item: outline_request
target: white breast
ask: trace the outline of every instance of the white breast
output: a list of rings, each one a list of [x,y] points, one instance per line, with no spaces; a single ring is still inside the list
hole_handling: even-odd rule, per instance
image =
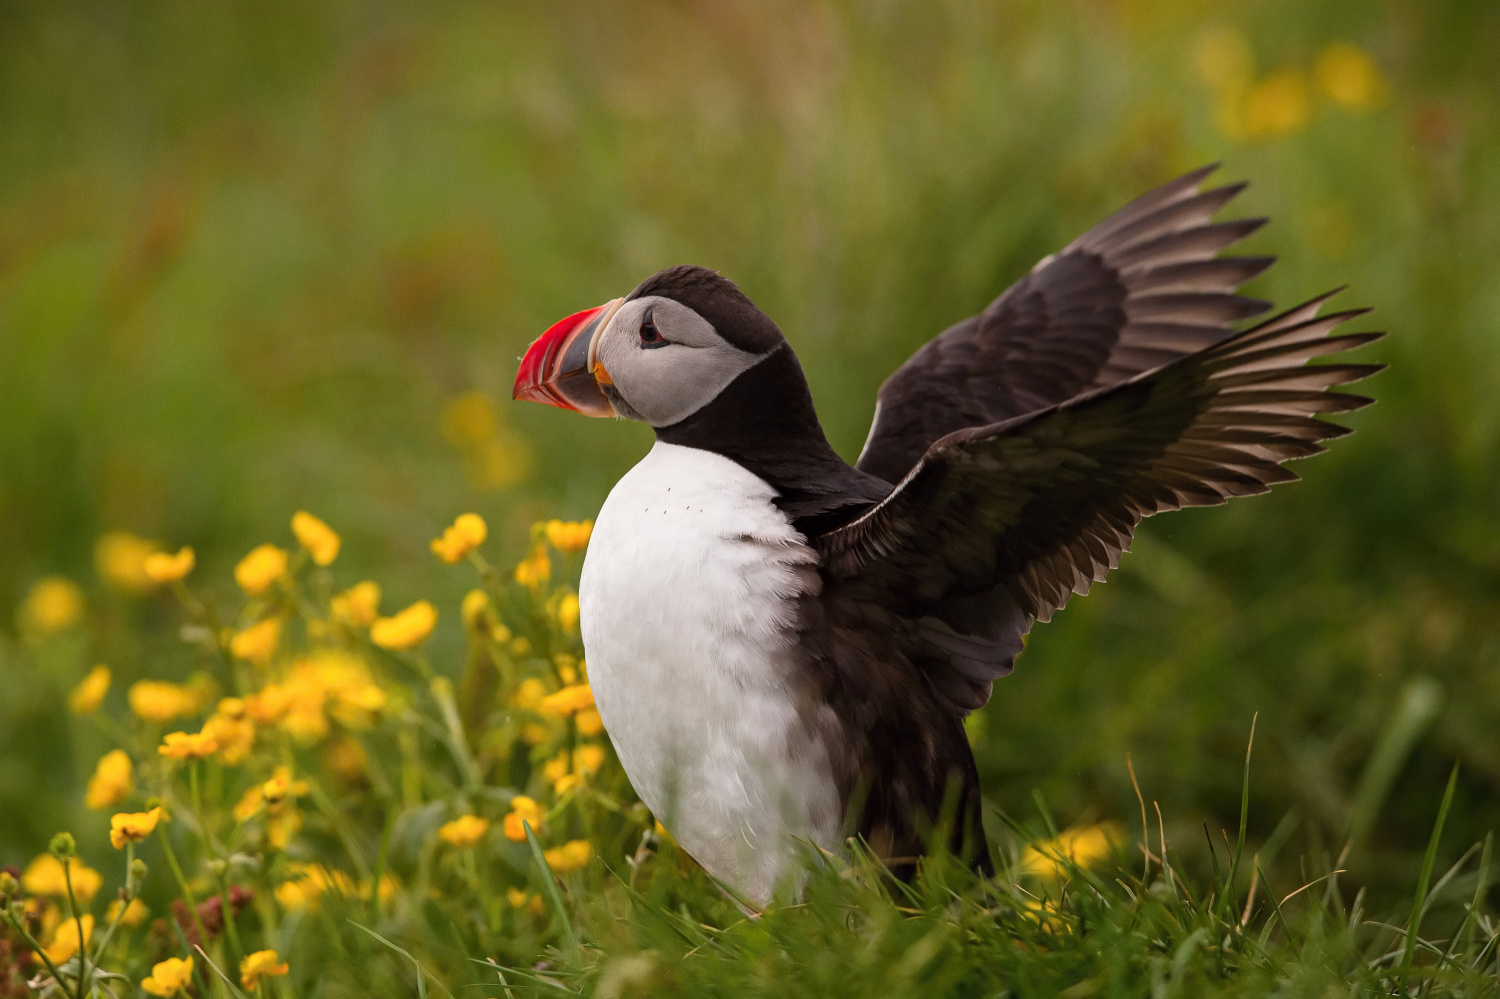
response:
[[[817,584],[813,553],[772,501],[773,488],[735,462],[707,451],[660,443],[615,486],[599,514],[583,569],[580,593],[582,631],[591,686],[606,729],[638,794],[690,854],[711,873],[759,900],[768,899],[802,838],[834,849],[843,815],[825,751],[801,721],[785,679],[797,598]]]

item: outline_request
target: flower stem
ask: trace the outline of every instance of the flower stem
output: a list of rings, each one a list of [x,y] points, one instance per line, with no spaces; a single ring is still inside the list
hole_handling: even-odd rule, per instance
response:
[[[125,898],[121,899],[114,917],[99,943],[95,948],[94,963],[98,965],[112,937],[137,893],[132,872],[134,857],[134,842],[126,840],[126,873]]]
[[[159,833],[165,855],[182,892],[183,897],[187,904],[194,924],[199,934],[200,942],[206,944],[209,939],[198,912],[197,905],[173,850],[164,827],[158,826],[157,832]]]
[[[78,905],[75,896],[71,878],[71,857],[66,857],[63,863],[64,876],[71,910],[77,931],[77,953],[79,964],[78,977],[75,984],[75,994],[79,999],[83,999],[88,978],[87,946]]]
[[[227,963],[232,967],[236,964],[238,959],[244,955],[244,951],[239,939],[232,906],[227,876],[221,876],[219,893],[221,904],[221,912],[231,949]]]

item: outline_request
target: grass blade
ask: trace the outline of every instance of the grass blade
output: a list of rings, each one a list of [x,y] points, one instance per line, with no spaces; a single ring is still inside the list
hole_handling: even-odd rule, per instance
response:
[[[1232,913],[1233,907],[1234,887],[1242,856],[1247,830],[1250,769],[1256,723],[1258,719],[1258,711],[1252,717],[1252,723],[1248,740],[1242,780],[1241,808],[1237,839],[1224,892],[1224,899],[1230,902]],[[1252,877],[1252,888],[1255,882]]]
[[[543,888],[560,923],[566,946],[570,953],[576,953],[579,948],[578,941],[573,929],[554,875],[547,862],[543,851],[529,822],[523,819],[523,825],[534,860],[540,870],[543,881]]]
[[[378,923],[380,915],[380,883],[385,873],[391,837],[394,829],[396,813],[396,809],[393,804],[387,808],[387,815],[379,843],[375,869],[372,875],[369,900],[369,911],[372,924]]]
[[[375,931],[351,919],[349,922],[393,951],[405,957],[412,962],[416,970],[417,978],[417,988],[419,999],[426,999],[425,979],[427,975],[421,963],[409,952]],[[448,996],[453,999],[453,994],[434,976],[434,982]]]
[[[248,999],[243,993],[233,982],[211,959],[202,946],[194,944],[194,948],[202,959],[219,977],[227,986],[236,999]]]
[[[1493,831],[1486,836],[1479,866],[1475,893],[1468,913],[1465,918],[1464,953],[1472,953],[1475,929],[1480,916],[1480,910],[1485,901],[1489,886],[1489,872],[1492,853]]]
[[[1417,937],[1443,827],[1454,796],[1459,769],[1456,762],[1450,776],[1424,859],[1411,916],[1408,923],[1401,964],[1398,975],[1398,982],[1404,982],[1410,970],[1416,947]]]

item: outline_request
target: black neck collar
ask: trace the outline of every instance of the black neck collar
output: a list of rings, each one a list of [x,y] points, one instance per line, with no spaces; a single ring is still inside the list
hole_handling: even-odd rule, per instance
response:
[[[776,505],[791,518],[795,527],[809,539],[839,526],[888,495],[891,484],[847,465],[833,450],[822,431],[801,367],[789,346],[783,343],[737,378],[712,401],[682,421],[656,430],[659,441],[715,452],[736,462],[777,489]]]

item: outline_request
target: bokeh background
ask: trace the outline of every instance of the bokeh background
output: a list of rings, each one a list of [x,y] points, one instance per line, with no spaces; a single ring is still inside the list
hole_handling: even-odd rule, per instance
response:
[[[1451,763],[1463,770],[1443,855],[1451,857],[1500,822],[1500,288],[1500,8],[1484,2],[1086,0],[1058,3],[896,2],[67,4],[14,2],[0,6],[0,859],[24,863],[56,829],[103,826],[80,806],[82,784],[109,737],[66,713],[66,691],[96,661],[115,669],[115,699],[138,677],[182,678],[191,660],[171,598],[142,591],[132,573],[141,543],[198,549],[198,581],[232,593],[231,566],[259,541],[290,544],[290,513],[309,508],[345,535],[341,572],[382,581],[389,609],[425,596],[443,608],[434,660],[459,667],[458,600],[469,578],[439,566],[426,545],[455,514],[472,509],[490,520],[496,560],[521,556],[534,518],[592,516],[615,479],[650,447],[649,431],[509,401],[517,355],[551,320],[619,295],[661,266],[692,261],[725,271],[780,323],[802,358],[831,441],[850,460],[862,444],[879,382],[928,337],[983,305],[1034,263],[1132,196],[1204,161],[1253,184],[1235,207],[1275,219],[1247,247],[1282,259],[1248,291],[1287,303],[1348,283],[1339,304],[1375,307],[1359,328],[1391,331],[1365,355],[1391,367],[1366,387],[1380,403],[1347,419],[1359,431],[1271,496],[1151,520],[1118,573],[1045,626],[972,728],[988,798],[1000,809],[1034,817],[1036,789],[1061,824],[1139,816],[1125,756],[1184,852],[1201,847],[1201,825],[1235,828],[1245,744],[1258,711],[1250,830],[1266,861],[1358,843],[1351,859],[1369,884],[1411,884]]]

